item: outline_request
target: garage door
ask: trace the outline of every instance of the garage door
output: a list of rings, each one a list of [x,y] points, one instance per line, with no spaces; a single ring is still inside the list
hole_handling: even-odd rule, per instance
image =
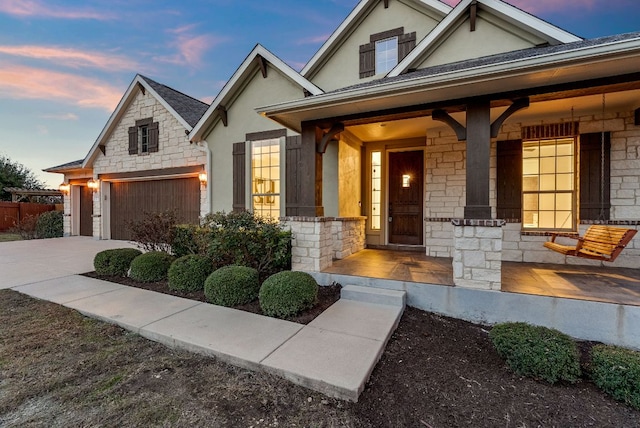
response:
[[[198,223],[200,212],[200,184],[198,178],[173,179],[148,181],[120,182],[111,182],[110,220],[111,226],[111,239],[124,240],[130,240],[130,233],[126,225],[131,221],[144,219],[146,213],[160,213],[169,210],[175,210],[181,223]]]

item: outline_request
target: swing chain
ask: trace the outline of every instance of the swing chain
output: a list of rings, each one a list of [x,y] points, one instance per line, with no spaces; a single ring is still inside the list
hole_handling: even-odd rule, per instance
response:
[[[603,91],[602,98],[602,120],[601,143],[601,161],[600,192],[600,207],[599,220],[604,221],[606,220],[604,202],[605,168],[605,109],[606,97]]]

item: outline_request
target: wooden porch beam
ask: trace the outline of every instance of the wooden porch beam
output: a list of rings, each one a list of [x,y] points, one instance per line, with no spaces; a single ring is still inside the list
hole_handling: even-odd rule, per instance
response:
[[[344,131],[345,127],[343,123],[334,123],[331,127],[329,131],[323,134],[322,138],[317,148],[318,153],[324,154],[329,143],[338,134]]]
[[[259,64],[261,72],[263,78],[267,78],[268,74],[267,69],[267,60],[263,57],[261,55],[257,55],[257,57]]]
[[[467,126],[468,138],[466,142],[467,157],[466,162],[466,204],[464,210],[464,219],[491,219],[491,207],[489,203],[490,177],[490,129],[491,125],[490,118],[490,104],[488,100],[472,102],[467,105]]]
[[[432,111],[432,119],[438,121],[442,122],[446,124],[454,130],[459,141],[463,141],[467,140],[467,129],[458,122],[444,110],[439,109]]]
[[[491,138],[497,138],[501,127],[505,120],[521,109],[528,108],[530,104],[529,97],[525,98],[521,98],[516,100],[491,124]]]
[[[224,126],[227,127],[228,125],[228,115],[227,110],[223,105],[219,105],[216,109],[216,110],[220,116],[221,120],[222,121]]]
[[[324,215],[324,210],[322,198],[323,162],[323,154],[318,152],[317,148],[321,143],[323,136],[323,132],[315,123],[309,122],[303,122],[301,136],[301,153],[299,169],[300,169],[299,182],[301,198],[299,202],[298,213],[299,216],[317,217]]]

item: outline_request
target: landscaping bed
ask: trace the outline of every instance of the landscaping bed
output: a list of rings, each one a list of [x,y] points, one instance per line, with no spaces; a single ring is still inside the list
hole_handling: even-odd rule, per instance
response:
[[[10,290],[2,290],[0,297],[0,427],[132,426],[315,427],[539,427],[637,427],[640,413],[609,398],[588,381],[582,380],[574,385],[552,385],[516,375],[508,369],[491,344],[486,327],[409,308],[408,307],[357,404],[326,397],[277,377],[228,365],[212,358],[171,349],[111,325],[83,317],[78,313],[58,305],[33,299]]]
[[[177,292],[169,289],[167,281],[144,283],[136,281],[128,277],[116,276],[100,276],[94,271],[83,274],[85,276],[148,290],[190,299],[205,302],[207,301],[203,290],[188,292]],[[341,286],[338,284],[319,287],[318,292],[317,304],[312,308],[304,311],[294,316],[285,319],[302,324],[307,324],[310,322],[340,298],[340,292]],[[233,306],[236,309],[263,315],[258,300],[243,305]]]

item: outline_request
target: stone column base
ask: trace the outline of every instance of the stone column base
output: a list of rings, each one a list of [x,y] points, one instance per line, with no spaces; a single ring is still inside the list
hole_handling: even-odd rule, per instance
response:
[[[454,231],[453,272],[454,285],[467,288],[490,290],[501,290],[501,271],[503,226],[507,223],[503,220],[483,220],[453,219]]]

